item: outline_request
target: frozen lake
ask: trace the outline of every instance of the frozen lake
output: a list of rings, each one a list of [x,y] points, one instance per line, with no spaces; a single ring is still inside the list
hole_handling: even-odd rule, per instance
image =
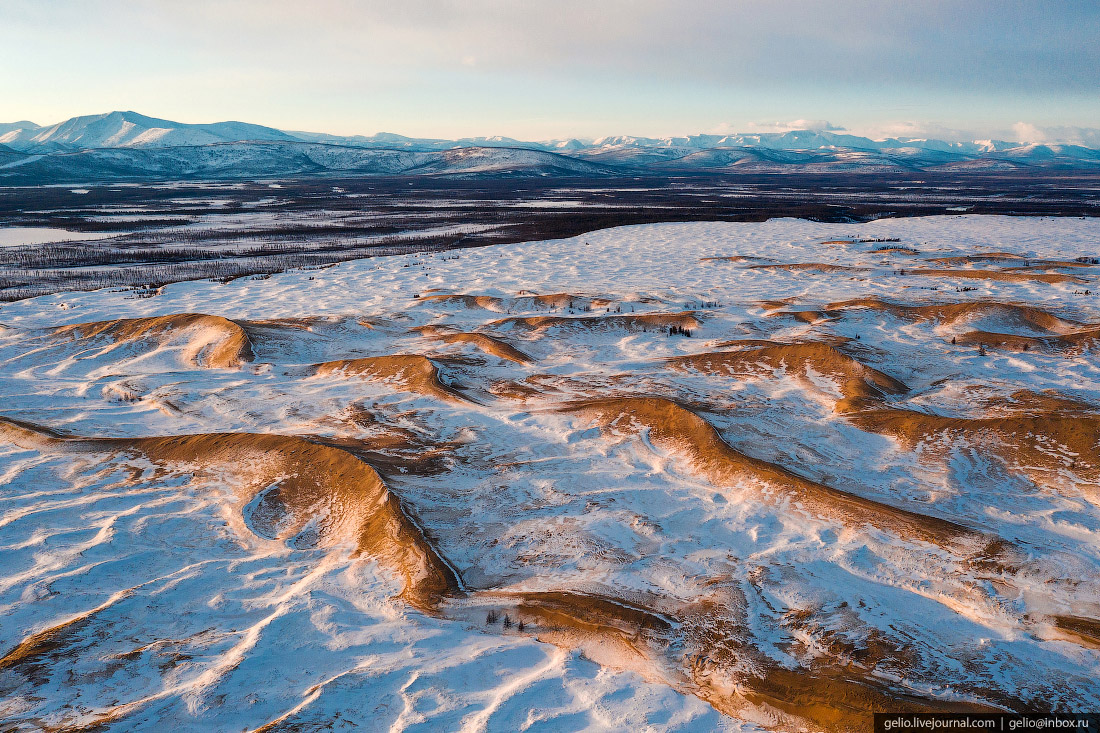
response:
[[[64,229],[47,227],[12,227],[8,228],[0,228],[0,247],[8,247],[49,243],[94,240],[103,239],[117,236],[118,232],[89,232],[85,233],[69,231]]]

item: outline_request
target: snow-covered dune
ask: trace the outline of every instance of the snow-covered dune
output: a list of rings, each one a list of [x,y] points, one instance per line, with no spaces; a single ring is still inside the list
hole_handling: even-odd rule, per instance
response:
[[[567,239],[357,261],[259,278],[169,284],[148,298],[123,290],[56,294],[0,306],[0,717],[16,729],[516,731],[868,730],[872,710],[1090,710],[1100,705],[1100,368],[1096,219],[957,216],[833,224],[795,220],[626,226]],[[452,170],[544,163],[524,152],[454,154]]]

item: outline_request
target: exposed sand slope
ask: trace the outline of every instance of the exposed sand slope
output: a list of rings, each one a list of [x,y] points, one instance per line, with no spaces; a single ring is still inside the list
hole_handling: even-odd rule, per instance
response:
[[[1060,283],[1072,283],[1081,284],[1090,283],[1089,279],[1067,274],[1020,271],[967,269],[951,269],[916,268],[904,270],[904,274],[921,276],[970,279],[980,279],[1017,282],[1037,281],[1051,284]]]
[[[948,265],[976,263],[978,262],[995,263],[999,262],[1015,264],[1025,262],[1034,267],[1094,267],[1094,263],[1071,260],[1066,260],[1035,258],[1030,258],[1017,254],[1005,252],[991,252],[968,255],[928,258],[929,262]]]
[[[1078,321],[1058,316],[1038,307],[1023,304],[982,300],[958,303],[911,305],[892,303],[872,298],[865,298],[833,303],[826,306],[826,313],[837,316],[854,309],[867,309],[885,312],[900,318],[916,321],[931,321],[951,332],[957,343],[1021,350],[1035,349],[1070,354],[1078,354],[1094,346],[1100,336],[1100,326],[1085,324]],[[977,322],[989,322],[994,330],[987,328],[960,332],[959,329]],[[1010,333],[1009,329],[1023,329],[1030,333]]]
[[[609,299],[572,293],[532,294],[521,294],[512,299],[486,295],[437,293],[429,295],[423,295],[418,299],[425,303],[436,303],[444,305],[456,305],[472,309],[479,309],[502,312],[514,307],[522,310],[541,309],[551,309],[605,307],[613,302]]]
[[[828,376],[835,380],[842,398],[836,408],[839,412],[857,408],[870,400],[878,399],[885,395],[900,395],[908,391],[907,387],[897,379],[865,365],[829,345],[816,342],[791,344],[778,344],[733,351],[696,354],[670,358],[665,362],[674,369],[693,370],[707,374],[758,374],[763,370],[783,370],[805,377],[812,373]]]
[[[496,311],[502,312],[505,308],[505,302],[502,298],[484,295],[460,294],[455,294],[439,293],[441,294],[423,295],[418,299],[425,303],[437,303],[445,305],[455,305],[464,307]]]
[[[523,620],[538,639],[581,651],[606,665],[628,668],[699,696],[729,715],[753,719],[774,730],[867,731],[874,712],[885,710],[912,712],[953,712],[1003,709],[997,705],[936,700],[878,678],[864,664],[824,662],[815,669],[784,667],[760,652],[753,644],[745,627],[743,599],[726,599],[726,603],[709,598],[676,610],[655,609],[634,601],[599,594],[561,591],[483,593],[482,599],[498,599],[515,604],[510,612],[516,620]],[[1027,707],[1019,701],[1004,700],[1016,710]],[[993,690],[981,690],[1000,702],[1000,696]]]
[[[245,524],[256,535],[298,547],[325,546],[354,542],[358,550],[398,572],[406,582],[402,597],[417,607],[428,608],[459,588],[457,577],[407,516],[398,498],[389,490],[373,468],[346,451],[291,436],[267,434],[225,433],[135,438],[102,438],[68,437],[29,424],[0,418],[0,438],[23,448],[45,452],[135,451],[154,461],[192,466],[203,472],[227,473],[235,477],[227,483],[242,506]]]
[[[964,302],[909,305],[889,302],[875,298],[861,298],[830,303],[824,307],[829,312],[863,308],[885,312],[897,317],[917,321],[935,321],[945,326],[952,326],[978,318],[995,318],[1007,324],[1055,333],[1070,332],[1084,325],[1076,321],[1060,317],[1038,307],[1017,303],[981,300]]]
[[[321,363],[314,366],[314,374],[321,377],[342,374],[373,380],[389,382],[404,390],[444,400],[461,400],[465,399],[461,394],[441,381],[439,369],[433,361],[421,355],[411,354],[401,354],[338,360]]]
[[[962,438],[969,444],[999,454],[1008,463],[1026,471],[1053,478],[1067,471],[1077,477],[1076,485],[1088,489],[1094,501],[1099,498],[1095,492],[1100,481],[1100,415],[1069,415],[1062,409],[1034,411],[1029,414],[983,418],[964,418],[940,416],[911,410],[883,408],[852,412],[847,418],[862,429],[894,436],[909,450],[926,441]]]
[[[757,495],[771,501],[788,500],[810,513],[855,528],[867,523],[908,538],[915,538],[947,546],[964,539],[981,540],[980,534],[955,523],[893,507],[814,482],[768,462],[746,456],[729,446],[710,423],[690,410],[668,399],[653,397],[637,397],[585,401],[564,407],[564,411],[589,417],[604,426],[635,432],[647,430],[651,442],[684,455],[694,469],[719,486],[741,485],[745,482],[760,482],[779,492],[782,498],[762,489]]]
[[[184,335],[188,342],[184,352],[187,363],[210,368],[227,368],[236,367],[252,358],[252,346],[246,331],[235,322],[222,317],[195,313],[182,313],[165,316],[109,320],[63,326],[54,330],[55,335],[72,339],[108,338],[117,343],[168,343]]]
[[[522,364],[532,363],[533,359],[528,355],[501,339],[486,334],[471,332],[464,332],[433,326],[427,326],[413,329],[426,337],[435,339],[444,343],[470,343],[486,353],[511,362]]]
[[[811,263],[767,264],[750,265],[747,269],[758,270],[781,270],[791,272],[809,272],[821,274],[866,272],[869,268],[854,266],[848,266],[813,262]]]
[[[1100,340],[1100,327],[1093,327],[1070,333],[1047,336],[1033,336],[984,331],[973,331],[962,333],[955,337],[957,343],[967,345],[982,345],[992,348],[1020,351],[1036,350],[1071,355],[1078,355],[1094,348]]]

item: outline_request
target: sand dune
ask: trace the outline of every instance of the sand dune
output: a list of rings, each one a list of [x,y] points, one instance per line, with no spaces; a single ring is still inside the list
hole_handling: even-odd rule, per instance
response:
[[[982,279],[999,281],[1022,282],[1036,281],[1053,284],[1058,283],[1066,283],[1085,284],[1091,281],[1085,278],[1068,274],[1022,271],[968,269],[906,268],[902,274],[920,276],[971,279]]]
[[[768,462],[746,456],[729,446],[710,423],[695,413],[668,399],[653,397],[636,397],[585,401],[565,406],[563,411],[591,418],[600,425],[633,432],[645,430],[653,443],[684,456],[692,468],[717,485],[730,486],[759,483],[779,492],[778,496],[761,489],[755,492],[759,498],[769,501],[789,501],[811,514],[852,528],[867,524],[907,537],[950,546],[963,539],[980,539],[981,535],[955,523],[893,507],[814,482]]]
[[[1056,627],[1060,630],[1067,633],[1078,642],[1093,648],[1100,648],[1100,621],[1069,615],[1057,615],[1052,618]]]
[[[1070,470],[1076,477],[1078,485],[1089,490],[1094,501],[1100,499],[1096,492],[1096,484],[1100,482],[1100,415],[1066,414],[1062,408],[1044,411],[1033,410],[1026,414],[980,418],[948,417],[909,410],[884,408],[850,413],[847,418],[862,429],[892,436],[910,450],[921,444],[937,440],[949,442],[956,438],[962,438],[969,444],[997,454],[1006,462],[1030,473],[1038,472],[1053,477]]]
[[[566,316],[539,316],[515,317],[493,321],[485,325],[491,328],[507,330],[517,329],[526,331],[536,335],[551,329],[564,328],[590,331],[603,330],[624,330],[633,331],[667,329],[674,326],[691,330],[697,329],[702,325],[696,313],[689,311],[676,313],[641,313],[570,317]]]
[[[980,345],[991,348],[1020,351],[1036,350],[1071,355],[1078,355],[1095,347],[1100,338],[1100,327],[1093,327],[1070,333],[1047,336],[1034,336],[984,331],[970,331],[955,336],[956,343],[966,345]]]
[[[550,294],[535,295],[531,294],[517,296],[513,301],[516,307],[527,309],[536,308],[546,308],[563,309],[567,308],[582,309],[586,307],[593,308],[604,308],[615,302],[608,298],[587,296],[574,293],[554,293]]]
[[[317,325],[328,322],[330,319],[318,316],[307,316],[303,317],[290,317],[263,319],[258,319],[237,321],[245,330],[254,329],[290,329],[306,331],[310,331]]]
[[[321,363],[314,366],[314,375],[323,377],[341,374],[390,383],[403,390],[449,401],[466,399],[458,392],[441,381],[439,369],[433,361],[421,355],[409,354],[400,354],[337,360]]]
[[[869,254],[891,254],[913,256],[920,255],[921,251],[911,247],[895,246],[888,246],[871,250]]]
[[[700,258],[699,262],[729,262],[733,263],[754,262],[767,261],[768,258],[754,256],[734,255],[728,256],[710,256]]]
[[[968,255],[931,258],[927,261],[948,265],[978,263],[1009,263],[1015,265],[1021,262],[1029,263],[1029,267],[1094,267],[1093,263],[1074,260],[1067,260],[1032,258],[1017,254],[1005,252],[992,252]],[[1023,269],[1021,268],[1006,268],[1010,269]]]
[[[484,295],[437,293],[428,295],[421,295],[420,300],[425,303],[437,303],[447,305],[457,305],[467,308],[504,312],[511,309],[529,310],[538,309],[566,309],[603,308],[614,302],[606,298],[588,296],[574,293],[528,294],[520,294],[513,298],[506,298]]]
[[[746,627],[743,604],[706,600],[667,610],[668,600],[654,599],[650,602],[659,609],[605,594],[556,591],[478,593],[482,602],[508,603],[512,607],[498,612],[525,624],[527,633],[563,647],[580,649],[589,657],[608,666],[630,669],[700,697],[729,715],[752,719],[773,730],[865,731],[870,727],[873,713],[885,710],[905,712],[954,712],[1005,709],[996,703],[960,703],[932,698],[875,675],[878,663],[884,662],[853,646],[852,654],[864,661],[845,664],[824,660],[813,667],[785,667],[758,650]],[[995,689],[975,691],[1020,710],[1026,706],[1019,700],[1007,700]],[[905,670],[904,652],[898,648],[894,653]]]
[[[224,433],[134,438],[102,438],[70,437],[29,424],[0,418],[0,438],[23,448],[45,452],[135,452],[157,462],[190,466],[201,472],[235,475],[229,485],[242,508],[244,523],[255,535],[297,547],[331,546],[353,541],[358,552],[374,558],[404,578],[403,598],[417,607],[431,607],[443,596],[458,590],[458,578],[406,514],[399,499],[390,491],[373,468],[347,451],[291,436],[268,434]]]
[[[860,408],[871,400],[876,400],[888,395],[901,395],[909,390],[904,384],[884,373],[867,366],[829,345],[817,342],[792,344],[773,344],[732,351],[703,353],[670,358],[665,362],[673,369],[692,370],[707,374],[757,374],[765,370],[783,370],[805,377],[812,373],[828,376],[835,379],[841,398],[836,407],[837,411],[843,412]]]
[[[486,353],[497,357],[501,359],[521,364],[531,363],[533,359],[528,355],[516,348],[501,339],[486,334],[471,332],[464,332],[433,326],[425,326],[414,329],[422,335],[446,343],[469,343]]]
[[[868,268],[862,267],[813,262],[811,263],[767,264],[750,265],[747,269],[760,270],[781,270],[791,272],[810,272],[819,274],[867,272]]]
[[[1078,354],[1092,347],[1100,337],[1100,326],[1090,325],[1055,315],[1038,307],[1015,303],[991,301],[974,301],[958,303],[907,305],[892,303],[872,298],[865,298],[827,304],[825,312],[834,316],[841,316],[846,310],[869,309],[888,313],[896,317],[916,321],[933,321],[940,327],[953,331],[952,336],[958,343],[1024,351],[1033,349],[1069,354]],[[959,332],[960,327],[986,324],[990,327]],[[1022,329],[1029,333],[1012,333],[1010,329]]]
[[[860,298],[830,303],[824,307],[827,312],[855,309],[867,309],[885,312],[897,317],[917,321],[934,321],[944,326],[963,324],[978,318],[992,318],[1010,326],[1015,326],[1053,333],[1067,333],[1084,325],[1076,321],[1057,316],[1038,307],[1017,303],[983,300],[953,303],[939,303],[910,305],[893,303],[875,298]]]
[[[195,313],[181,313],[167,316],[110,320],[69,325],[54,329],[54,335],[75,340],[106,338],[118,344],[129,343],[153,343],[159,345],[175,341],[183,335],[187,340],[183,355],[188,363],[209,368],[232,368],[252,359],[252,345],[245,329],[235,322],[221,317]]]
[[[92,437],[75,437],[13,420],[0,420],[0,718],[27,729],[158,727],[203,730],[367,728],[709,730],[755,726],[776,731],[865,731],[875,710],[1061,710],[1100,703],[1095,671],[1100,655],[1100,373],[1087,351],[1100,335],[1100,301],[1042,281],[996,284],[998,299],[936,303],[931,280],[889,275],[904,265],[947,271],[1092,275],[1069,261],[1098,242],[1096,220],[961,217],[830,225],[803,221],[645,225],[590,233],[581,238],[352,261],[321,272],[291,270],[265,279],[168,285],[155,293],[76,292],[5,304],[0,332],[0,391],[10,413]],[[242,232],[269,216],[245,211]],[[1017,352],[977,358],[978,345]],[[240,363],[259,362],[239,371],[195,368]],[[697,332],[671,339],[673,326]]]
[[[506,308],[504,299],[498,297],[482,295],[439,293],[430,295],[421,295],[419,300],[424,303],[436,303],[444,305],[457,306],[473,309],[480,309],[503,312]]]
[[[829,319],[830,315],[822,311],[814,310],[774,310],[766,314],[770,317],[788,317],[800,322],[806,323],[812,325]]]

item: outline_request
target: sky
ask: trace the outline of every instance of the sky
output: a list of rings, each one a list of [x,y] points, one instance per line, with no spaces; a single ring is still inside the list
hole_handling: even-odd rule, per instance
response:
[[[526,140],[626,134],[652,136],[796,129],[841,129],[878,138],[895,136],[1100,143],[1100,3],[1095,0],[906,0],[555,0],[241,1],[1,0],[0,9],[0,122],[27,120],[46,125],[77,115],[123,110],[184,122],[247,121],[285,129],[348,134],[396,133],[443,138],[500,134]]]

